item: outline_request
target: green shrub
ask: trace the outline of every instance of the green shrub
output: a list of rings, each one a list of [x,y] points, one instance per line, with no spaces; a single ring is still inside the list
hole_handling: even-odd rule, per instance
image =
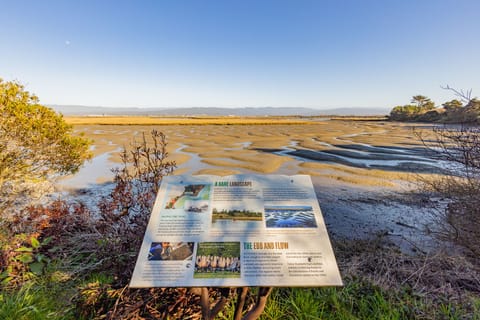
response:
[[[89,149],[90,141],[80,136],[72,135],[73,128],[64,121],[63,117],[49,108],[39,104],[38,98],[26,91],[22,85],[15,82],[5,82],[0,78],[0,214],[14,203],[21,194],[36,189],[35,183],[56,176],[76,172],[85,161],[91,157]]]

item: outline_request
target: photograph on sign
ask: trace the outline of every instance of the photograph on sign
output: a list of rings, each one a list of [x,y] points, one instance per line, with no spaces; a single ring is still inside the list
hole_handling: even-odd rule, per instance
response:
[[[308,206],[270,206],[265,208],[265,212],[266,228],[316,228],[317,226],[314,214],[312,207]]]
[[[195,269],[194,274],[194,278],[240,278],[240,242],[200,242],[197,247]]]
[[[150,248],[148,255],[148,261],[175,260],[192,260],[193,254],[194,242],[180,242],[176,243],[166,242],[152,242]]]

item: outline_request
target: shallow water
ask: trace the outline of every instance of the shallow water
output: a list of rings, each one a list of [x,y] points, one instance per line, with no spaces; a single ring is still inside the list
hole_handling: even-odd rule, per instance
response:
[[[98,184],[104,181],[101,180],[112,180],[114,175],[111,170],[117,165],[110,160],[111,152],[105,153],[95,157],[91,160],[85,163],[79,171],[79,172],[74,175],[67,176],[63,178],[61,178],[56,185],[62,189],[83,189],[93,187]]]
[[[187,148],[188,146],[184,144],[181,144],[180,147],[175,150],[174,153],[183,154],[188,155],[190,158],[187,162],[179,166],[178,169],[182,169],[184,168],[188,170],[183,173],[188,175],[193,173],[196,171],[204,168],[208,166],[201,162],[202,158],[196,153],[192,153],[183,151],[183,149]]]
[[[187,147],[204,145],[214,148],[216,153],[225,153],[224,159],[231,163],[242,162],[228,158],[230,152],[245,150],[251,153],[256,151],[259,157],[265,152],[292,159],[282,164],[278,172],[284,174],[295,174],[301,169],[297,166],[304,162],[321,162],[336,163],[353,167],[383,169],[393,171],[412,172],[410,171],[436,172],[445,167],[444,163],[431,158],[421,150],[421,145],[408,138],[409,129],[388,124],[369,123],[329,122],[328,125],[291,126],[169,126],[154,128],[164,132],[168,140],[176,147],[170,154],[183,154],[188,156],[189,160],[177,166],[183,174],[193,174],[202,169],[225,169],[248,173],[255,173],[255,171],[240,168],[216,166],[204,163],[198,153],[184,151]],[[74,176],[68,177],[59,181],[59,186],[70,188],[86,188],[101,181],[112,179],[111,169],[120,165],[112,160],[119,151],[141,132],[148,132],[153,126],[83,126],[75,129],[84,132],[87,137],[95,140],[96,150],[105,150],[89,162]],[[376,135],[383,140],[382,135],[405,136],[404,140],[395,141],[390,145],[374,145],[358,139],[371,139],[368,135]],[[268,149],[270,139],[287,139],[283,147]],[[301,143],[309,140],[312,147],[308,148],[302,147]],[[266,148],[258,148],[259,144]],[[316,144],[320,148],[313,148]],[[222,158],[210,158],[219,160]]]
[[[361,123],[353,125],[347,122],[332,123],[334,130],[325,124],[306,126],[179,126],[154,127],[166,134],[168,140],[174,147],[170,154],[184,154],[189,156],[189,160],[177,167],[184,174],[193,174],[202,169],[226,169],[249,173],[263,173],[239,168],[215,166],[204,163],[198,153],[183,151],[188,147],[200,147],[204,145],[222,157],[210,159],[225,159],[232,163],[238,160],[229,159],[229,152],[237,152],[243,150],[250,155],[256,153],[260,159],[266,152],[291,159],[283,163],[275,174],[296,174],[305,169],[299,166],[305,162],[317,162],[294,152],[305,150],[313,153],[324,154],[330,157],[329,164],[341,164],[353,167],[375,168],[394,171],[415,171],[415,167],[400,167],[405,164],[427,165],[426,170],[433,171],[444,165],[421,151],[421,145],[409,136],[409,129],[397,125],[372,123]],[[391,236],[418,240],[420,225],[429,221],[427,215],[429,209],[424,207],[413,207],[385,197],[385,193],[398,193],[399,189],[377,188],[373,190],[365,185],[359,184],[353,185],[325,177],[325,171],[310,170],[318,175],[311,174],[324,219],[331,235],[343,237],[361,237],[386,230]],[[124,145],[128,146],[134,136],[138,136],[142,131],[149,132],[153,126],[84,126],[78,130],[85,132],[87,137],[95,140],[96,157],[86,164],[77,175],[61,180],[59,185],[69,189],[77,188],[95,190],[84,195],[93,198],[106,188],[99,185],[99,180],[107,180],[112,178],[111,168],[119,166],[118,162],[113,161],[115,155]],[[275,214],[274,209],[265,211],[265,221],[247,221],[217,220],[214,225],[215,230],[226,228],[239,232],[267,226],[274,228],[308,228],[319,222],[311,219],[307,210],[294,209],[282,210]],[[335,152],[342,151],[354,152],[362,157],[350,157]],[[390,159],[372,159],[370,155],[383,156]],[[377,135],[373,140],[364,133],[369,130],[372,135]],[[407,156],[409,160],[398,160]],[[332,177],[339,172],[331,172]]]

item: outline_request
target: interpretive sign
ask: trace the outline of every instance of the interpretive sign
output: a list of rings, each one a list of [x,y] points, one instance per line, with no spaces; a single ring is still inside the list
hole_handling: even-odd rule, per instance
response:
[[[200,176],[168,176],[163,179],[147,228],[129,287],[198,287],[289,286],[340,286],[342,282],[321,212],[310,177],[306,175],[285,176],[281,175],[234,175],[226,177],[204,175]]]

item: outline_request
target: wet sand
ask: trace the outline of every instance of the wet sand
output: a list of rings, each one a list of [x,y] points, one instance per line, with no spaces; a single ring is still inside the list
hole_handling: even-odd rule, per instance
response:
[[[193,174],[217,172],[227,174],[244,172],[266,174],[270,173],[293,174],[307,171],[314,175],[324,175],[334,180],[339,180],[346,175],[357,175],[365,179],[374,171],[377,179],[391,180],[392,176],[388,172],[405,173],[412,172],[441,173],[441,164],[423,149],[423,145],[415,139],[410,125],[385,122],[351,121],[318,121],[308,125],[168,125],[161,126],[82,125],[75,126],[75,132],[81,132],[94,141],[93,152],[95,156],[91,165],[91,169],[101,162],[111,167],[120,163],[120,150],[129,146],[133,139],[140,140],[144,131],[147,135],[152,128],[161,131],[167,135],[169,159],[175,161],[184,174]],[[408,177],[397,174],[395,180],[408,180]],[[385,176],[378,173],[385,170]],[[364,182],[371,185],[372,181]],[[104,178],[108,176],[107,171]]]
[[[152,126],[138,125],[76,125],[74,130],[95,141],[93,151],[95,158],[76,177],[64,179],[60,184],[64,188],[87,188],[109,180],[112,176],[109,169],[119,165],[119,151],[130,144],[133,138],[140,140],[143,131],[147,134],[153,129],[161,131],[167,136],[169,160],[175,160],[178,167],[174,174],[210,174],[225,175],[243,173],[270,174],[310,174],[331,236],[354,237],[384,231],[393,237],[415,239],[430,209],[399,201],[398,195],[411,189],[417,175],[441,174],[442,164],[425,151],[422,144],[414,136],[411,125],[376,121],[350,121],[332,120],[314,122],[307,125],[288,124],[262,125],[159,125]]]

